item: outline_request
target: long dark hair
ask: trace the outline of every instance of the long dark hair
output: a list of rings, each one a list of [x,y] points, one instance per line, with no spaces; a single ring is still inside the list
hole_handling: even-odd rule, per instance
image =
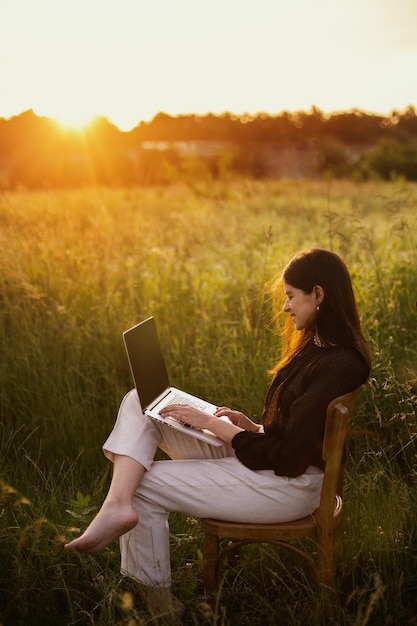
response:
[[[283,356],[272,371],[276,373],[292,359],[313,337],[316,332],[324,345],[330,346],[341,345],[350,345],[358,350],[369,367],[371,363],[370,351],[362,332],[360,320],[349,272],[343,260],[336,254],[328,250],[319,248],[314,248],[307,251],[299,252],[288,264],[284,269],[280,278],[275,284],[275,294],[279,285],[284,281],[307,294],[311,293],[315,286],[321,286],[324,292],[324,298],[317,313],[315,329],[306,328],[300,331],[295,330],[293,322],[288,316],[282,332],[285,347]]]

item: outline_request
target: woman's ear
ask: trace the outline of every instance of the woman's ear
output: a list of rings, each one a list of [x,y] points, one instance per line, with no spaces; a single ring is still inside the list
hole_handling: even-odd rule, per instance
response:
[[[316,299],[317,305],[320,305],[323,301],[325,297],[324,289],[319,285],[316,285],[314,288],[315,295]]]

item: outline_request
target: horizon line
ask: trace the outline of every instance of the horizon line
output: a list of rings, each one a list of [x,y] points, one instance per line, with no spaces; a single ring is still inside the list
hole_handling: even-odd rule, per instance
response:
[[[403,107],[392,107],[388,112],[375,111],[355,106],[334,109],[329,111],[320,108],[320,106],[313,104],[306,108],[291,109],[285,108],[275,112],[264,110],[260,110],[253,112],[244,111],[239,113],[229,109],[217,112],[208,110],[204,112],[188,111],[173,113],[162,110],[155,112],[151,117],[139,119],[136,123],[126,128],[114,121],[113,117],[109,114],[99,113],[87,115],[85,122],[77,123],[65,122],[59,115],[45,114],[38,113],[31,107],[20,110],[19,112],[6,115],[0,114],[0,120],[7,121],[20,116],[26,113],[33,113],[36,117],[48,119],[64,126],[73,127],[87,127],[96,120],[101,119],[105,119],[120,130],[122,132],[130,132],[136,128],[141,124],[146,124],[151,122],[159,115],[165,115],[169,117],[176,118],[191,116],[200,117],[205,117],[211,115],[218,117],[226,115],[230,115],[237,118],[247,118],[247,122],[261,116],[278,117],[286,113],[290,114],[319,112],[325,117],[347,113],[359,112],[371,116],[378,116],[386,118],[390,118],[395,114],[403,114],[410,110],[415,110],[417,115],[417,104],[409,103]]]

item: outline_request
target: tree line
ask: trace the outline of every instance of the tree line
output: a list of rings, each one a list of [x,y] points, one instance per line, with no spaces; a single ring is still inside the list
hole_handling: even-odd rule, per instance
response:
[[[400,177],[417,181],[417,114],[414,106],[409,106],[404,112],[393,112],[387,116],[370,114],[357,110],[326,115],[314,106],[309,112],[285,112],[278,115],[263,114],[238,116],[231,113],[173,116],[159,112],[150,122],[141,122],[129,132],[123,132],[104,117],[98,117],[82,131],[65,130],[50,118],[38,116],[30,110],[9,119],[0,119],[0,189],[74,187],[93,184],[114,185],[159,184],[189,176],[207,176],[215,178],[234,175],[262,178],[335,176],[362,179]]]

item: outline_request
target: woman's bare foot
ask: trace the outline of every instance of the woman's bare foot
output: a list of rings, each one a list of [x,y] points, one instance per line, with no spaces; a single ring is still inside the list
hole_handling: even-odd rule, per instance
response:
[[[105,501],[102,506],[99,512],[82,535],[64,546],[65,550],[70,553],[87,554],[93,554],[100,551],[119,537],[129,531],[137,524],[138,518],[137,514],[131,505],[122,505],[118,502],[112,501]]]

